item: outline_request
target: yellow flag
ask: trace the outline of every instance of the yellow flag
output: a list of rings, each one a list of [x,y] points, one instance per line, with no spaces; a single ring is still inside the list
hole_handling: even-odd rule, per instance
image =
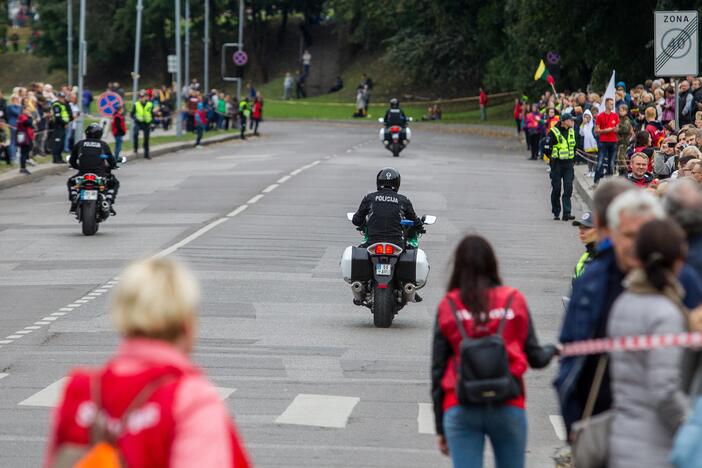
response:
[[[548,73],[545,65],[543,61],[543,59],[541,59],[538,67],[534,75],[534,79],[535,81],[541,79],[543,79],[545,73]]]

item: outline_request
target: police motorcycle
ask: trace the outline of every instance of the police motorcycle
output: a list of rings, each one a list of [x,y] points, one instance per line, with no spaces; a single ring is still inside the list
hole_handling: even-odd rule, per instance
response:
[[[379,136],[380,140],[387,149],[392,152],[394,157],[399,157],[400,152],[409,144],[411,137],[411,130],[408,126],[402,127],[398,125],[393,125],[389,127],[382,127],[379,132]],[[386,122],[381,116],[378,120],[381,124]],[[412,117],[407,117],[408,122],[413,121]]]
[[[76,218],[81,224],[83,236],[91,236],[97,233],[100,224],[109,218],[112,200],[111,195],[107,190],[107,178],[93,173],[86,173],[75,178],[75,183],[72,189],[77,193]],[[125,157],[121,157],[119,162],[126,163],[127,159]]]
[[[397,312],[410,302],[422,301],[416,292],[426,285],[430,267],[426,254],[419,246],[419,238],[426,232],[424,226],[436,224],[436,216],[426,215],[421,218],[422,224],[417,227],[412,220],[401,220],[405,240],[402,246],[385,242],[376,243],[366,247],[348,246],[343,253],[340,264],[343,280],[350,284],[355,305],[368,307],[372,312],[374,325],[378,328],[386,328],[390,327]],[[356,228],[364,235],[364,246],[367,241],[365,227]],[[349,221],[353,219],[354,213],[346,213]]]

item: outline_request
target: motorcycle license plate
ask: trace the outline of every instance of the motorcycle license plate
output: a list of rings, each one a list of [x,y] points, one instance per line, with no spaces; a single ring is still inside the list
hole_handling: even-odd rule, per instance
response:
[[[81,192],[81,199],[84,200],[97,200],[98,196],[98,191],[96,190],[86,190]]]
[[[390,276],[392,273],[392,265],[390,264],[377,264],[376,267],[376,275],[381,276]]]
[[[399,136],[399,134],[398,133],[394,133],[392,136],[393,140],[398,140]]]

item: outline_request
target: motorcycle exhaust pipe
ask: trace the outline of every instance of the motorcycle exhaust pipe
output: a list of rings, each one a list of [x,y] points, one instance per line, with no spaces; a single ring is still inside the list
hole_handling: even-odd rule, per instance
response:
[[[101,208],[103,212],[109,212],[110,206],[108,202],[103,200],[101,203]]]
[[[413,283],[408,283],[403,287],[404,297],[406,302],[416,302],[416,287]]]
[[[366,289],[364,285],[361,282],[357,281],[351,284],[351,289],[355,300],[362,303],[365,301]]]

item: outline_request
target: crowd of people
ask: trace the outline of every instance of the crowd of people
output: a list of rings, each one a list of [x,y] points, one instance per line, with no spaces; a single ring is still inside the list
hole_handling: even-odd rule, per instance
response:
[[[195,133],[195,146],[200,147],[204,132],[222,130],[239,129],[242,138],[246,138],[247,127],[255,135],[259,135],[259,126],[263,118],[263,96],[249,85],[246,96],[239,100],[235,96],[213,89],[205,93],[201,92],[198,81],[194,80],[185,87],[182,106],[176,106],[176,96],[173,88],[165,85],[140,91],[134,106],[128,105],[126,93],[117,81],[109,83],[106,89],[119,95],[123,103],[109,119],[102,119],[114,140],[114,153],[117,158],[122,151],[124,138],[131,134],[133,153],[138,152],[139,138],[143,135],[144,157],[149,158],[149,141],[151,132],[157,129],[168,131],[173,127],[176,110],[180,113],[183,130]],[[87,88],[80,97],[78,87],[63,86],[56,90],[51,84],[38,82],[26,87],[15,87],[7,99],[0,90],[0,160],[11,166],[19,162],[19,173],[30,175],[28,167],[36,164],[34,157],[51,154],[53,164],[65,164],[64,153],[70,153],[72,147],[83,135],[75,135],[79,117],[85,117],[85,124],[92,120],[100,120],[100,116],[90,113],[95,98]],[[128,111],[123,107],[132,107]]]

